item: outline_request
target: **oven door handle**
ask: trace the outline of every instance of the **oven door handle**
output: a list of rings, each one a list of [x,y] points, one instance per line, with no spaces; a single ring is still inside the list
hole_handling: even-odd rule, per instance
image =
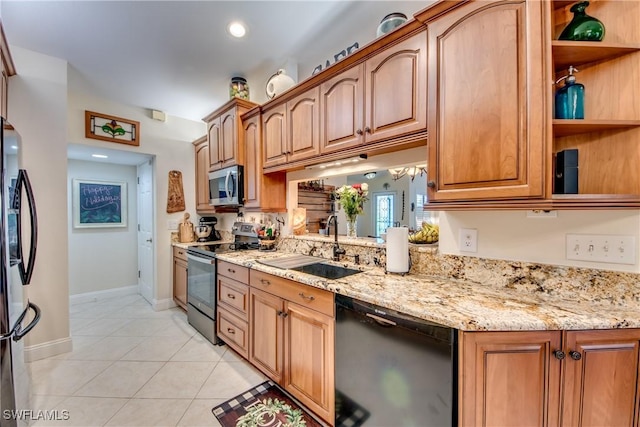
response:
[[[198,262],[203,264],[212,265],[215,263],[215,259],[212,259],[200,257],[188,254],[187,255],[187,259],[193,261]]]

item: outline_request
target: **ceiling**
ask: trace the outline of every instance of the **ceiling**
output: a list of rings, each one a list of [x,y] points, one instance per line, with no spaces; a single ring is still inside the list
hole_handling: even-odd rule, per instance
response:
[[[309,77],[312,69],[356,41],[362,46],[374,40],[378,22],[390,12],[403,12],[409,17],[429,4],[428,0],[408,1],[157,1],[5,1],[0,2],[0,13],[9,44],[67,60],[70,68],[69,90],[88,91],[122,104],[163,111],[168,114],[197,121],[228,100],[229,79],[236,75],[248,78],[253,101],[264,102],[264,82],[279,68],[293,63],[299,73],[298,82]],[[248,32],[244,39],[235,39],[226,32],[227,25],[235,19],[247,24]]]

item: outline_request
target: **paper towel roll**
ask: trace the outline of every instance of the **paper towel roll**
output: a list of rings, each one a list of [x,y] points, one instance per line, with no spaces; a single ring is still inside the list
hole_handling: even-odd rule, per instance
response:
[[[408,233],[408,228],[404,227],[391,227],[387,229],[386,250],[386,259],[387,257],[386,268],[387,272],[398,273],[405,273],[409,271],[409,256]]]

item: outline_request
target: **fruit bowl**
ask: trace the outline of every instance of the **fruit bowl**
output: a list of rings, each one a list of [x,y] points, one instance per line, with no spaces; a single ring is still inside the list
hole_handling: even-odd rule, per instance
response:
[[[439,238],[439,226],[431,224],[424,222],[420,230],[414,233],[410,234],[408,239],[410,243],[419,244],[429,244],[438,242]]]

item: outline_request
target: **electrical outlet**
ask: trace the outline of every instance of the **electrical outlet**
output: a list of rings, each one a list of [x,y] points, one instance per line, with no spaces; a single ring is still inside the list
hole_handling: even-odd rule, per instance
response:
[[[175,219],[171,219],[167,221],[167,226],[168,230],[178,230],[179,220]]]
[[[636,264],[636,259],[635,251],[636,245],[634,236],[616,235],[598,235],[576,234],[566,234],[566,258],[572,260],[577,260],[608,263],[623,264]]]
[[[558,214],[556,210],[528,210],[526,213],[526,217],[529,218],[533,218],[537,219],[546,218],[544,219],[551,218],[557,218]]]
[[[463,252],[468,252],[477,253],[477,229],[471,229],[461,228],[459,231],[459,250]]]

